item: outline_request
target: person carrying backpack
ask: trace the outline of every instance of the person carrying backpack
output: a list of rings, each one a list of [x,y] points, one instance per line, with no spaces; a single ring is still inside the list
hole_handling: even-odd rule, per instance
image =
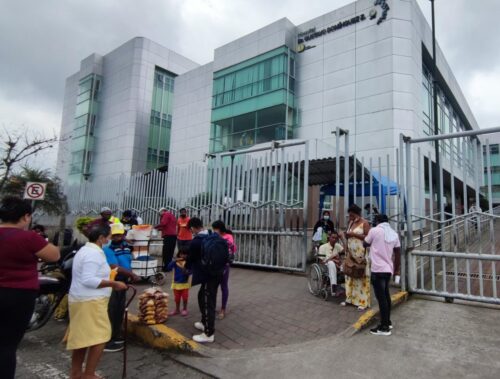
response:
[[[234,256],[236,252],[237,248],[234,239],[232,231],[227,228],[223,221],[217,219],[212,225],[212,230],[224,239],[225,239],[228,245],[229,253],[229,262],[227,263],[223,273],[223,278],[221,283],[222,301],[221,305],[221,309],[217,318],[221,320],[225,318],[227,305],[229,294],[229,281],[230,265],[234,260]]]
[[[189,248],[189,252],[186,262],[186,268],[192,270],[193,275],[192,286],[200,284],[200,289],[198,293],[198,302],[201,314],[201,322],[195,322],[194,327],[203,333],[193,336],[193,340],[200,343],[210,343],[214,342],[217,289],[222,282],[224,269],[229,261],[229,252],[227,242],[216,233],[209,233],[203,226],[202,221],[198,218],[193,218],[189,221],[188,226],[194,236]]]

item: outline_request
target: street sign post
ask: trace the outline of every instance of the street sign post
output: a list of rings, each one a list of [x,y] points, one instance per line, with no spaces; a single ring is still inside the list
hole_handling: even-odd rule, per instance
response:
[[[24,193],[24,199],[33,200],[33,201],[40,200],[44,200],[46,191],[46,187],[47,183],[33,182],[28,182],[26,185]]]

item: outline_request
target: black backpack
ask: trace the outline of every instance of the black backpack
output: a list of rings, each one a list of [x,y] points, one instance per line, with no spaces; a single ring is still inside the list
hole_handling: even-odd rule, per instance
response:
[[[211,233],[202,240],[201,265],[207,274],[212,275],[222,274],[227,263],[229,263],[229,249],[226,241],[216,233]]]

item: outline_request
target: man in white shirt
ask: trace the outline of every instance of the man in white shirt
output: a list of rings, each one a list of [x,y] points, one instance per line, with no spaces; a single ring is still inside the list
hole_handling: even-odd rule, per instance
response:
[[[333,296],[337,291],[337,273],[340,268],[340,254],[343,253],[344,249],[342,245],[338,243],[339,237],[334,231],[329,236],[328,243],[321,245],[319,249],[318,255],[327,266],[328,268],[332,294]]]

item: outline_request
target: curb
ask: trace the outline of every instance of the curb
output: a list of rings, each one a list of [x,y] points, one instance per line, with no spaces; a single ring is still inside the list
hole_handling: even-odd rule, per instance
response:
[[[154,325],[146,325],[139,321],[138,317],[130,313],[128,316],[127,328],[127,332],[149,346],[156,349],[172,351],[182,353],[197,354],[201,356],[202,346],[192,340],[185,337],[177,331],[162,324]]]
[[[360,316],[358,320],[353,324],[351,328],[352,334],[354,334],[360,331],[365,328],[368,324],[372,322],[375,317],[380,314],[379,308],[374,309],[370,309]],[[392,307],[396,306],[408,300],[409,293],[405,291],[401,291],[396,293],[391,296]]]

